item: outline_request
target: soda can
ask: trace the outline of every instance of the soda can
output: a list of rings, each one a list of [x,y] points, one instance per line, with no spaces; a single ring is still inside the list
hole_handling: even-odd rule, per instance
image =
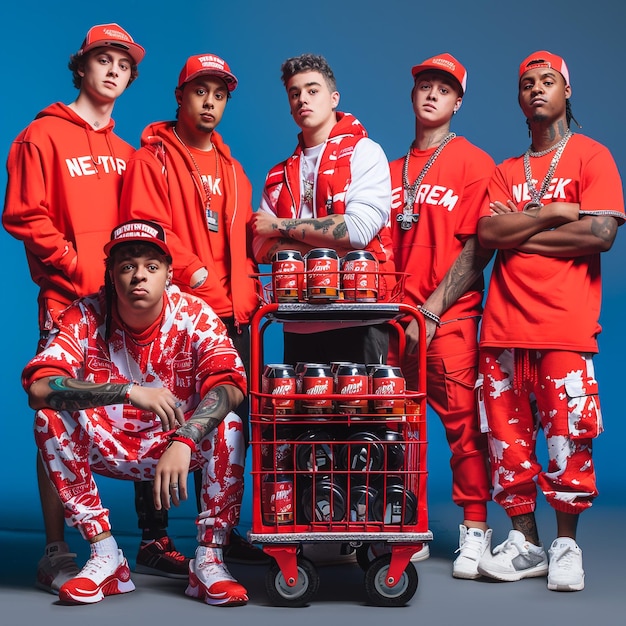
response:
[[[316,248],[311,250],[305,255],[306,279],[306,286],[307,300],[312,301],[321,301],[338,300],[340,293],[340,283],[339,260],[338,254],[335,250],[327,248]]]
[[[344,300],[366,302],[376,302],[378,291],[378,262],[374,255],[370,252],[365,250],[356,250],[348,253],[343,257],[341,265],[341,275],[342,291]]]
[[[333,401],[331,395],[334,389],[334,383],[329,365],[308,363],[305,367],[302,377],[302,392],[303,398],[301,402],[302,413],[317,414],[331,413],[333,408]]]
[[[261,465],[262,469],[281,473],[294,470],[294,449],[292,441],[294,434],[292,430],[282,426],[268,427],[262,436],[261,449]]]
[[[262,404],[263,413],[280,416],[291,414],[295,413],[296,376],[292,366],[287,364],[267,364],[262,375],[262,393],[273,397],[265,397]]]
[[[305,268],[304,261],[299,251],[295,250],[283,250],[276,252],[272,265],[272,282],[274,298],[276,302],[297,302],[303,299],[304,272]]]
[[[337,367],[334,378],[335,390],[335,394],[343,396],[337,403],[337,413],[352,414],[367,413],[368,401],[363,396],[367,395],[369,391],[367,370],[363,364],[342,364]]]
[[[417,510],[417,499],[414,493],[405,487],[401,478],[389,476],[386,481],[386,488],[379,490],[375,499],[373,506],[373,516],[375,520],[394,525],[415,523]]]
[[[371,394],[378,396],[373,402],[373,411],[376,413],[401,414],[404,412],[404,398],[400,399],[387,397],[404,394],[405,390],[405,380],[399,367],[384,365],[380,365],[373,369],[370,375],[370,379],[371,383],[370,388]]]
[[[294,522],[294,497],[293,482],[288,475],[281,474],[277,475],[267,474],[262,484],[262,499],[261,501],[264,521],[268,524],[287,524]]]

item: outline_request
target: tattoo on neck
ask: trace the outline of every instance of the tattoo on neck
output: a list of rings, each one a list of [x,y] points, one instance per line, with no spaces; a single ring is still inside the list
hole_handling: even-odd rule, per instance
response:
[[[97,384],[60,376],[50,379],[49,384],[51,391],[46,400],[50,407],[56,410],[79,410],[125,403],[128,384],[115,384],[111,383]]]

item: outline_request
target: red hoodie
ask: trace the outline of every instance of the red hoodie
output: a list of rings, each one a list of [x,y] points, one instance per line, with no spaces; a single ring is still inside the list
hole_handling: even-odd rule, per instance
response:
[[[56,102],[40,112],[12,143],[7,161],[8,179],[2,223],[9,233],[24,244],[32,278],[40,286],[40,298],[51,298],[62,304],[69,304],[78,297],[97,292],[104,281],[104,246],[118,222],[118,205],[123,173],[134,148],[113,133],[113,120],[104,128],[96,130],[66,105]],[[70,275],[69,269],[75,258],[78,264]]]
[[[249,246],[248,221],[252,213],[251,200],[252,192],[251,185],[240,163],[233,158],[228,147],[215,130],[210,137],[223,165],[220,172],[222,180],[224,216],[219,221],[226,226],[225,237],[212,237],[206,225],[204,202],[194,163],[171,131],[175,122],[157,122],[145,127],[141,139],[142,146],[130,161],[124,183],[120,205],[121,221],[132,219],[149,219],[160,223],[164,227],[173,259],[174,281],[180,288],[205,300],[221,318],[234,317],[237,324],[248,324],[259,303],[255,281],[250,276],[258,271]],[[190,279],[194,272],[205,266],[208,271],[208,278],[200,288],[190,290]],[[221,280],[214,264],[218,258],[230,269],[229,280]]]

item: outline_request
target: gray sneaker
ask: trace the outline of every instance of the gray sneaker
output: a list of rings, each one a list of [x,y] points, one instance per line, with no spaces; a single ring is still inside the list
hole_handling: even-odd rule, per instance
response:
[[[548,572],[548,559],[543,546],[537,546],[526,540],[522,532],[511,530],[506,541],[495,547],[492,555],[487,550],[478,564],[478,573],[502,581],[517,581],[525,578],[545,576]]]
[[[60,587],[66,582],[77,575],[80,570],[76,562],[76,553],[69,552],[69,548],[65,542],[55,542],[47,547],[44,555],[40,560],[38,564],[37,571],[36,586],[41,589],[58,595]]]
[[[584,589],[584,572],[582,564],[582,551],[573,539],[564,537],[558,537],[552,544],[549,551],[548,589],[555,591],[579,591]]]

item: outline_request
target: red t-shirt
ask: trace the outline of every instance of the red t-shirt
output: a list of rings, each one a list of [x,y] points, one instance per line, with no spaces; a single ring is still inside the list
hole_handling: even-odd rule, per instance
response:
[[[600,253],[570,258],[555,258],[508,249],[498,251],[490,282],[481,331],[481,346],[554,349],[582,352],[597,352],[597,336],[602,329],[598,321],[601,304]],[[614,161],[608,149],[590,138],[577,134],[570,138],[554,173],[552,182],[542,200],[544,204],[552,201],[579,203],[581,211],[615,216],[621,225],[624,220],[624,204],[621,179]],[[521,212],[529,199],[522,156],[505,160],[497,169],[488,189],[489,200],[505,202],[511,198]],[[536,188],[540,189],[555,153],[551,152],[542,157],[531,157],[531,169]],[[489,205],[485,203],[480,217],[491,217]]]
[[[405,301],[413,305],[422,304],[438,286],[447,272],[461,252],[468,237],[476,234],[480,210],[484,202],[488,183],[495,169],[495,163],[489,155],[461,137],[455,137],[442,151],[424,177],[417,192],[413,212],[419,214],[419,221],[408,230],[403,230],[395,216],[403,214],[403,207],[406,201],[402,180],[402,175],[405,157],[390,162],[392,189],[391,222],[394,257],[397,270],[406,273],[404,289]],[[479,313],[482,299],[483,282],[481,279],[444,313],[443,320]],[[412,184],[436,149],[432,148],[424,151],[412,149],[409,163],[408,182]]]

